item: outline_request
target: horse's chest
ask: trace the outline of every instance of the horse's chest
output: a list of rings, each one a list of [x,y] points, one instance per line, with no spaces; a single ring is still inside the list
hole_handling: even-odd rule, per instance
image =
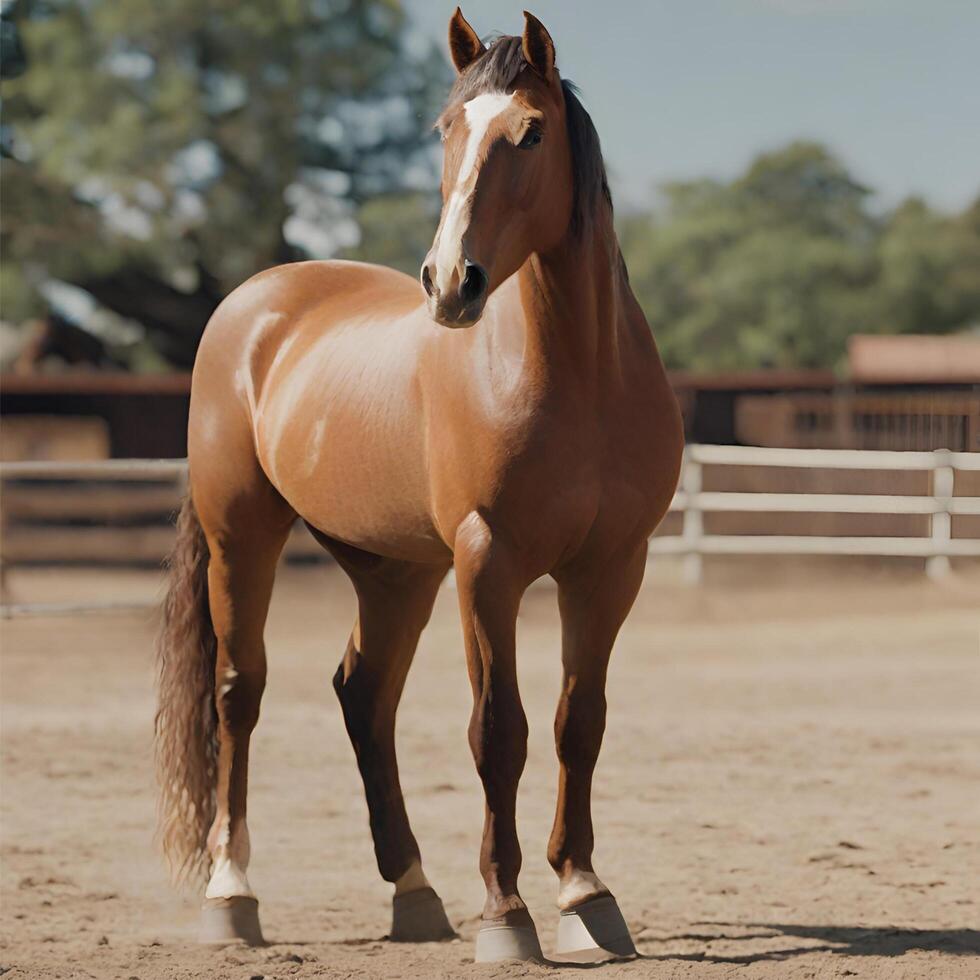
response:
[[[446,420],[445,428],[436,429],[434,443],[439,449],[429,455],[436,504],[441,526],[454,526],[475,510],[508,535],[545,552],[564,553],[572,542],[587,534],[605,495],[602,439],[594,422],[577,416],[575,412],[522,411],[512,406],[509,412],[480,425],[460,426],[460,417]]]

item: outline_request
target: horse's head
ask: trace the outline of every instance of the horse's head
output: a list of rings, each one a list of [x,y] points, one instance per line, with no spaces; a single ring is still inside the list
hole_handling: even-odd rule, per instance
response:
[[[435,240],[420,273],[432,318],[446,327],[469,327],[481,317],[488,296],[534,253],[548,250],[560,242],[573,218],[574,192],[573,160],[567,125],[567,98],[575,98],[557,75],[553,41],[541,22],[526,12],[523,37],[501,37],[487,49],[457,8],[449,26],[449,47],[458,75],[446,107],[438,122],[445,149],[442,183],[443,209]]]

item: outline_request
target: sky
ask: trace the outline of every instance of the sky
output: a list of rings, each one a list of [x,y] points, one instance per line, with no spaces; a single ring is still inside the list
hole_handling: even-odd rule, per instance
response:
[[[654,199],[655,188],[667,180],[736,176],[756,154],[798,138],[825,142],[863,183],[878,191],[873,203],[886,209],[908,195],[918,195],[946,211],[963,208],[980,193],[980,0],[552,0],[525,0],[554,37],[560,73],[576,82],[600,134],[617,206],[642,206]],[[463,0],[463,13],[479,34],[521,33],[524,3],[505,0]],[[443,46],[454,1],[405,0],[416,28]]]

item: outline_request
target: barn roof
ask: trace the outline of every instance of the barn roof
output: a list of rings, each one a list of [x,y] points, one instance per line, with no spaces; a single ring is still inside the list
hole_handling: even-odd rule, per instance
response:
[[[852,382],[864,384],[969,383],[980,383],[980,334],[960,334],[943,336],[921,335],[853,335],[848,342],[849,377]]]

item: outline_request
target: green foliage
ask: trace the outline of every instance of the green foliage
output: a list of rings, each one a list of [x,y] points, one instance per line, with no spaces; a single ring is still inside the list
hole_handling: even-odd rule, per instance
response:
[[[123,315],[137,319],[178,363],[189,363],[208,312],[237,283],[270,264],[332,252],[356,238],[356,211],[367,201],[435,186],[433,142],[428,130],[449,79],[443,56],[428,45],[406,42],[406,17],[398,0],[108,0],[20,0],[13,17],[26,58],[26,71],[4,81],[4,316],[19,319],[44,307],[38,288],[51,276],[77,284]]]
[[[881,263],[879,308],[882,329],[886,332],[944,333],[980,319],[980,199],[962,215],[949,218],[933,211],[921,200],[910,198],[889,215],[882,232],[879,251]]]
[[[418,276],[421,265],[432,243],[439,217],[439,198],[436,194],[420,192],[379,196],[367,202],[359,209],[357,217],[360,233],[359,245],[345,250],[342,254],[344,258],[373,262],[399,269],[414,278]]]
[[[140,325],[144,338],[124,355],[135,369],[162,362],[188,367],[209,314],[230,289],[261,268],[298,258],[334,254],[388,264],[415,276],[437,225],[436,154],[429,127],[451,79],[440,52],[410,37],[402,4],[394,0],[19,0],[3,4],[2,251],[0,286],[3,318],[17,323],[45,313],[52,279],[79,286],[116,317]],[[852,332],[956,331],[980,320],[980,200],[960,216],[947,216],[911,199],[883,217],[870,209],[868,192],[824,147],[797,143],[758,158],[736,181],[698,180],[667,185],[662,206],[620,220],[621,239],[632,282],[669,366],[702,369],[834,366]]]
[[[621,242],[634,288],[669,366],[700,370],[835,366],[843,355],[847,337],[854,332],[944,332],[961,329],[980,320],[980,201],[960,217],[937,214],[918,201],[906,202],[881,220],[868,207],[868,193],[823,146],[797,142],[777,152],[760,156],[741,177],[731,182],[699,181],[669,184],[664,190],[666,207],[651,213],[629,215],[621,221]]]

